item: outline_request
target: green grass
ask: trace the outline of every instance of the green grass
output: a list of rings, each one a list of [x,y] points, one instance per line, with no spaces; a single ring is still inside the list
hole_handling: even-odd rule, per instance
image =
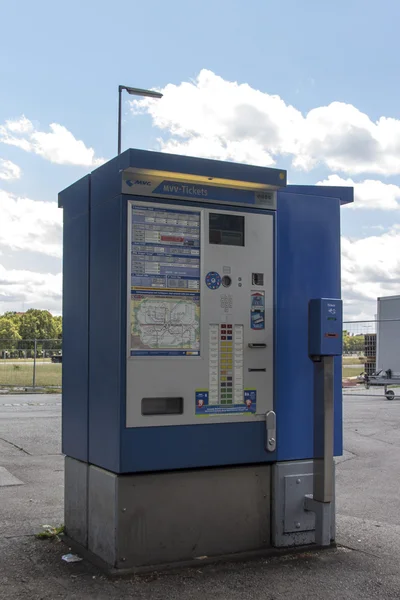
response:
[[[18,364],[17,360],[0,360],[0,386],[13,387],[31,387],[33,384],[33,361],[29,363],[22,363]],[[57,386],[61,386],[62,363],[55,364],[47,362],[43,363],[38,361],[36,364],[36,379],[35,383],[37,387]]]
[[[364,371],[363,366],[364,365],[360,365],[360,368],[358,369],[353,366],[344,365],[342,369],[342,378],[356,377],[357,376]]]
[[[1,360],[5,360],[13,362],[19,362],[17,361],[32,363],[33,365],[34,359],[30,357],[23,358],[19,357],[20,358],[16,357],[17,358],[0,359]],[[52,361],[50,357],[38,357],[36,362],[44,362],[48,363]]]
[[[36,534],[36,539],[50,539],[60,541],[60,536],[64,534],[65,529],[65,525],[53,526],[47,525],[43,525],[43,531]]]
[[[343,357],[343,365],[363,365],[365,361],[365,359],[362,355],[362,357]]]

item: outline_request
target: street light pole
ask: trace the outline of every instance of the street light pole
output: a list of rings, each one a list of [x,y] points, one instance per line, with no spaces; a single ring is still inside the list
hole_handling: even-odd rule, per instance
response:
[[[131,95],[150,97],[159,99],[163,97],[163,94],[156,92],[152,90],[148,90],[139,88],[134,88],[126,86],[119,85],[118,90],[118,155],[121,154],[121,125],[122,117],[121,119],[122,109],[122,91],[125,90]]]
[[[118,155],[121,154],[121,115],[122,107],[121,109],[122,99],[122,86],[119,86],[118,92],[119,96],[118,101]]]

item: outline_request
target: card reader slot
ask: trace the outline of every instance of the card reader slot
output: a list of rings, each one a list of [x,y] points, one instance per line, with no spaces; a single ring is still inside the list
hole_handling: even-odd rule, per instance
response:
[[[248,346],[249,348],[254,349],[262,349],[267,347],[267,344],[263,343],[249,343]]]
[[[167,415],[183,414],[183,397],[151,397],[149,398],[142,398],[141,407],[142,416]]]
[[[266,368],[249,368],[248,371],[251,372],[266,372]]]

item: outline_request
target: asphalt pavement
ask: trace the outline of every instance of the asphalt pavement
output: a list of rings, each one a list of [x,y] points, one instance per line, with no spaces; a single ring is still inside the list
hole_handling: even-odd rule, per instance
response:
[[[253,561],[205,566],[199,562],[198,568],[111,580],[86,561],[68,564],[60,559],[69,549],[61,542],[38,541],[33,535],[45,524],[54,525],[63,523],[63,459],[60,452],[60,395],[0,395],[0,600],[77,599],[161,599],[225,600],[338,599],[400,599],[400,399],[388,402],[381,396],[345,395],[344,400],[345,426],[345,453],[337,462],[337,548],[319,552],[304,552],[290,556],[258,559]]]

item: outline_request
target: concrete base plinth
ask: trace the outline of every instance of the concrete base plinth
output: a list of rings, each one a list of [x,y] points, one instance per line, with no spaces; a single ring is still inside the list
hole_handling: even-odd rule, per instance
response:
[[[235,467],[148,474],[120,475],[66,457],[65,486],[65,522],[67,535],[112,568],[127,569],[187,562],[200,557],[216,557],[224,555],[262,551],[271,547],[271,467],[267,465]]]

